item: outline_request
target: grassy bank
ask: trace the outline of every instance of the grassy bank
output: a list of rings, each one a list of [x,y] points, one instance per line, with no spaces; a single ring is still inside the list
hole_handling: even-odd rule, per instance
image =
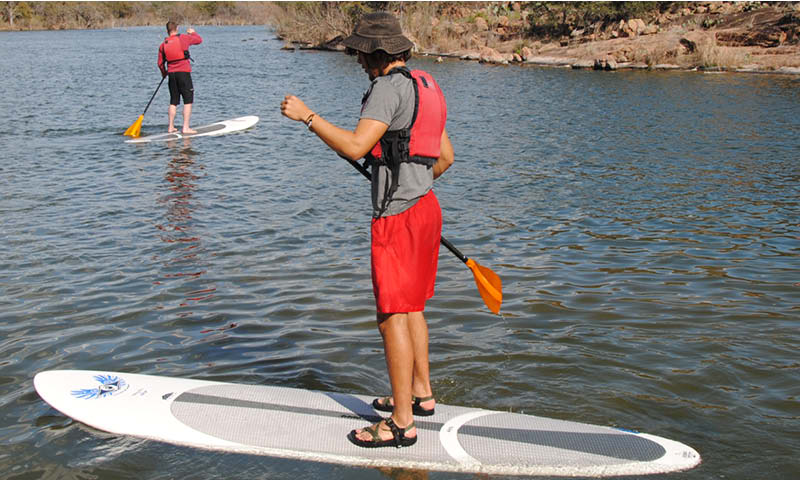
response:
[[[486,45],[493,47],[512,39],[522,42],[554,40],[568,35],[575,30],[614,23],[624,19],[657,15],[661,10],[679,2],[342,2],[290,3],[280,3],[273,22],[279,34],[288,41],[321,45],[340,35],[350,32],[358,18],[364,13],[380,10],[390,10],[399,17],[405,31],[421,50],[453,51],[474,48]]]
[[[490,63],[513,63],[545,58],[574,65],[633,65],[651,67],[662,65],[678,68],[699,68],[775,70],[800,67],[800,2],[428,2],[352,2],[0,2],[2,26],[6,30],[108,28],[163,24],[170,18],[184,25],[270,25],[289,47],[341,49],[340,40],[352,31],[356,21],[365,13],[386,9],[396,14],[419,52],[476,59]]]
[[[393,12],[400,18],[404,31],[424,53],[475,59],[491,63],[535,62],[541,59],[590,68],[598,64],[614,69],[618,65],[642,67],[695,68],[777,70],[786,67],[800,67],[800,3],[786,2],[342,2],[338,3],[280,3],[272,22],[278,33],[288,44],[317,48],[337,48],[338,39],[350,32],[356,20],[365,12],[385,9]]]
[[[1,30],[48,30],[71,29],[95,29],[153,25],[164,25],[168,19],[173,19],[184,25],[257,25],[270,23],[277,6],[271,2],[216,2],[212,1],[200,2],[147,2],[129,1],[113,2],[109,1],[89,2],[38,2],[10,1],[0,3]]]

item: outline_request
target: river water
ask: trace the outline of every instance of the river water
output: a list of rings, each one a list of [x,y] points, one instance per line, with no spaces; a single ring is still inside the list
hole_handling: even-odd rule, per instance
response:
[[[160,79],[155,66],[161,26],[121,30],[0,33],[0,143],[4,159],[0,164],[0,473],[3,478],[485,478],[466,475],[376,470],[196,450],[101,433],[64,417],[38,398],[31,381],[37,371],[67,368],[109,370],[369,394],[389,391],[369,280],[369,196],[367,182],[300,125],[279,116],[279,101],[294,92],[327,120],[352,129],[368,82],[353,58],[334,53],[289,51],[264,27],[199,28],[206,42],[193,48],[196,95],[193,126],[242,115],[259,115],[262,121],[250,132],[168,144],[126,145],[122,133],[138,117]],[[436,295],[428,306],[434,391],[441,402],[636,429],[686,443],[701,452],[703,464],[691,471],[659,478],[704,479],[795,478],[800,470],[800,162],[800,79],[786,76],[655,72],[604,73],[563,69],[501,67],[419,58],[412,63],[437,77],[449,101],[448,129],[456,151],[456,164],[435,185],[444,213],[444,235],[462,251],[502,277],[505,300],[499,317],[483,306],[468,268],[442,248]],[[168,96],[164,85],[145,116],[143,134],[165,131]]]

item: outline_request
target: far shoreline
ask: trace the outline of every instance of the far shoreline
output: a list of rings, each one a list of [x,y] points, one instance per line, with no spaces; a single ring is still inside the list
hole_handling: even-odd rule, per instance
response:
[[[432,51],[415,51],[413,56],[433,58],[437,62],[445,59],[476,62],[492,66],[519,66],[560,68],[577,70],[616,71],[665,71],[711,73],[727,73],[769,75],[800,75],[800,67],[785,66],[776,68],[768,68],[755,65],[749,67],[699,66],[684,66],[669,63],[650,65],[639,62],[621,62],[609,64],[586,58],[567,57],[540,55],[517,61],[511,60],[491,61],[481,57],[480,52],[443,53]],[[51,32],[68,32],[92,30],[123,30],[142,28],[161,28],[161,25],[144,24],[138,25],[110,26],[96,29],[74,28],[40,29],[16,30],[0,29],[0,33]],[[343,49],[335,46],[313,45],[303,42],[292,42],[284,45],[281,49],[287,51],[298,50],[342,53]],[[234,27],[259,27],[275,34],[275,27],[268,24],[218,24],[208,25],[194,24],[200,27],[213,27],[217,28]],[[274,36],[275,40],[286,41],[279,36]]]
[[[433,3],[438,5],[413,5],[397,7],[393,13],[401,18],[405,33],[415,44],[414,55],[476,61],[489,64],[552,67],[609,71],[624,70],[750,73],[792,75],[800,75],[800,3],[723,2],[666,2],[656,7],[630,2],[593,7],[571,4],[532,2],[493,2],[466,4]],[[348,28],[318,29],[308,12],[287,9],[284,16],[276,19],[276,30],[286,49],[342,50],[341,39]],[[586,20],[599,10],[606,12]]]
[[[479,53],[443,53],[424,51],[413,52],[413,56],[434,58],[435,61],[453,60],[478,62],[490,66],[520,66],[560,68],[578,70],[591,70],[607,72],[618,71],[663,71],[714,73],[726,73],[771,75],[800,75],[800,67],[792,67],[764,68],[756,66],[733,68],[724,67],[684,66],[668,63],[651,65],[635,62],[624,62],[611,65],[587,58],[581,59],[572,57],[536,56],[520,61],[487,61],[481,58]],[[283,50],[317,51],[335,53],[343,53],[343,48],[324,46],[313,46],[300,42],[284,45]],[[277,36],[275,40],[286,40]]]
[[[631,2],[592,6],[555,2],[389,2],[385,6],[401,19],[404,32],[414,43],[414,55],[433,58],[474,61],[491,65],[547,67],[607,71],[664,71],[800,75],[800,3],[704,1],[647,3]],[[78,2],[54,5],[43,2],[9,2],[5,17],[17,19],[0,25],[0,32],[63,31],[106,29],[119,30],[160,27],[162,18],[175,18],[182,26],[211,27],[262,27],[284,43],[283,50],[343,51],[341,40],[349,33],[360,15],[375,8],[365,2],[337,3],[225,2],[148,3]]]
[[[582,60],[566,57],[535,57],[521,62],[509,62],[498,66],[514,66],[512,65],[564,68],[579,70],[617,71],[633,70],[638,71],[670,71],[712,73],[743,73],[789,75],[800,75],[800,67],[779,67],[778,69],[750,68],[702,67],[704,66],[684,67],[674,64],[657,64],[652,66],[642,63],[628,62],[618,63],[614,68],[597,67],[593,60],[586,59]],[[478,59],[470,58],[456,54],[441,54],[425,52],[421,52],[414,55],[420,56],[444,58],[482,62]]]

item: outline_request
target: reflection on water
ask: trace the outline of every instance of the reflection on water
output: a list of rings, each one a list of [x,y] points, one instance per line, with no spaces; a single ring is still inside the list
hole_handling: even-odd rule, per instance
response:
[[[162,265],[160,280],[154,281],[155,286],[178,280],[183,283],[184,279],[192,279],[191,285],[195,287],[207,269],[208,256],[212,255],[204,245],[202,240],[203,228],[196,225],[193,216],[195,209],[199,207],[193,202],[198,180],[203,174],[204,166],[196,161],[197,152],[191,149],[190,138],[182,139],[182,148],[176,149],[172,142],[168,142],[168,148],[175,152],[167,163],[164,177],[166,192],[157,199],[157,203],[165,210],[164,218],[165,222],[157,225],[161,240],[169,245],[162,256],[155,255],[153,259]],[[177,313],[177,317],[189,317],[194,314],[189,308],[195,303],[212,299],[216,290],[216,286],[210,285],[205,288],[186,291],[187,297],[180,303],[181,311]],[[170,284],[169,290],[186,290]],[[163,310],[164,305],[156,307]]]

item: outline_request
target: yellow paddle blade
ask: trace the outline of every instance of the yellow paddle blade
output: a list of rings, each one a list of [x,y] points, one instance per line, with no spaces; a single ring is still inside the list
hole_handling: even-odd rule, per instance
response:
[[[502,283],[499,277],[491,269],[481,266],[471,259],[467,259],[466,265],[469,267],[473,274],[480,294],[486,305],[493,313],[498,314],[502,303]]]
[[[125,136],[138,137],[140,136],[142,121],[143,123],[143,114],[138,117],[138,118],[124,133]]]

